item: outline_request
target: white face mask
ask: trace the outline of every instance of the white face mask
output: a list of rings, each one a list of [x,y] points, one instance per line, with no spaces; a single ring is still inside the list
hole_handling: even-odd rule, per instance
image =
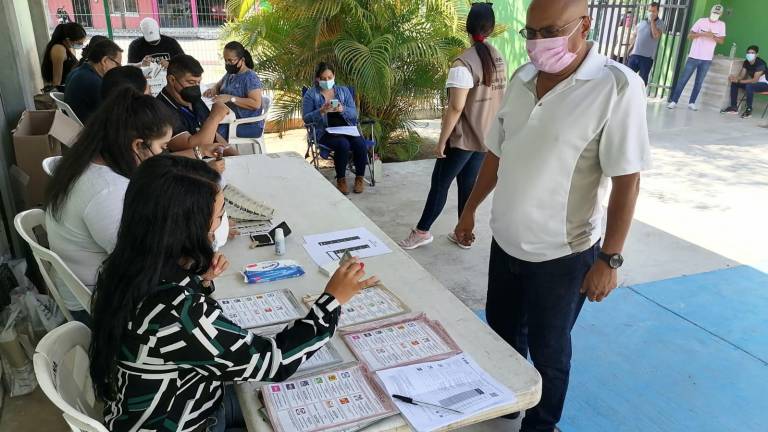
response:
[[[746,59],[750,62],[754,62],[756,59],[756,54],[752,53],[748,53],[746,56]]]
[[[228,218],[226,211],[225,211],[222,217],[221,223],[217,229],[213,232],[214,238],[212,245],[214,252],[220,251],[218,250],[225,245],[228,239],[230,230]]]
[[[710,17],[710,21],[715,22],[720,20],[720,15],[718,14],[711,14]]]

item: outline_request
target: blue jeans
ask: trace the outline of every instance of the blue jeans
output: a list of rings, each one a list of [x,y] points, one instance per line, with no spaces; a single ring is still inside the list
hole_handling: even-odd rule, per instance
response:
[[[649,76],[651,70],[654,62],[654,58],[637,55],[630,55],[628,62],[628,67],[638,74],[643,80],[646,85],[648,84]]]
[[[243,414],[233,386],[231,385],[225,385],[223,389],[224,391],[224,397],[221,405],[215,413],[208,420],[208,425],[204,432],[245,432],[247,431]]]
[[[337,179],[345,178],[346,174],[347,166],[349,162],[350,152],[352,153],[353,163],[356,176],[364,176],[366,166],[368,162],[368,149],[364,139],[359,136],[355,137],[346,135],[341,135],[326,133],[318,140],[320,144],[330,149],[334,152],[334,165]]]
[[[755,93],[768,92],[768,83],[758,82],[756,83],[743,84],[741,83],[731,83],[731,105],[729,106],[736,108],[738,104],[738,89],[745,89],[747,108],[751,110],[753,106],[754,97]]]
[[[238,137],[249,138],[257,138],[263,135],[264,126],[264,122],[259,122],[255,123],[250,123],[237,126],[237,133]],[[227,124],[222,124],[217,128],[217,132],[225,139],[228,140],[229,138],[228,134],[230,126]]]
[[[491,247],[486,313],[488,322],[492,329],[526,359],[529,353],[533,364],[542,377],[542,397],[538,405],[528,410],[522,424],[521,432],[542,431],[551,432],[561,417],[569,381],[570,365],[572,355],[571,332],[585,299],[580,290],[586,274],[596,260],[600,249],[599,242],[587,250],[550,261],[533,263],[521,260],[508,255],[494,240]]]
[[[687,61],[684,69],[672,94],[670,101],[677,103],[684,89],[694,72],[696,72],[696,76],[693,89],[688,103],[695,103],[697,99],[712,62],[711,61],[695,59],[689,57]]]
[[[430,191],[420,220],[417,225],[417,229],[423,231],[429,231],[431,227],[444,208],[449,190],[453,180],[457,179],[458,193],[458,215],[460,216],[463,209],[475,184],[480,168],[485,157],[485,153],[464,150],[448,147],[445,152],[446,158],[437,159],[432,174]]]

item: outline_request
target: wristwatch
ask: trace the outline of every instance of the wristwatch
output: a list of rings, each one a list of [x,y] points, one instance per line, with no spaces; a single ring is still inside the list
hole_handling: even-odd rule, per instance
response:
[[[624,263],[624,259],[622,255],[617,253],[615,254],[608,254],[601,251],[599,254],[599,258],[608,264],[611,269],[617,269],[621,267]]]
[[[199,145],[192,148],[194,149],[193,150],[194,154],[197,159],[201,160],[203,159],[203,155]]]
[[[236,103],[236,97],[232,96],[234,97],[231,97],[230,102],[234,104]]]

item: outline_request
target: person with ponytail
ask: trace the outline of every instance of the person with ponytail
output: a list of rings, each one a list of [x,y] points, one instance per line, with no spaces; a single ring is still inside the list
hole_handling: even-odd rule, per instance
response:
[[[41,64],[41,74],[46,86],[44,90],[49,91],[62,91],[68,75],[71,70],[79,64],[74,50],[82,48],[86,37],[86,32],[80,23],[73,22],[69,22],[57,25],[53,32],[50,40],[46,46]]]
[[[448,92],[448,104],[443,115],[441,131],[436,150],[437,160],[432,174],[430,191],[420,220],[407,238],[399,242],[400,247],[408,250],[429,244],[434,240],[429,230],[444,208],[450,187],[455,178],[458,188],[458,216],[460,216],[473,188],[487,150],[484,140],[493,119],[501,104],[507,77],[506,65],[499,51],[486,41],[495,28],[495,16],[491,3],[474,3],[467,17],[466,30],[472,41],[471,46],[460,54],[454,61],[448,73],[446,85]],[[447,238],[463,249],[470,248],[472,243],[458,239],[451,232]]]
[[[257,74],[253,71],[254,63],[250,53],[240,42],[233,41],[226,44],[223,52],[226,74],[216,85],[206,91],[204,95],[209,98],[213,98],[217,102],[223,103],[233,110],[237,118],[243,118],[256,117],[262,114],[262,90],[263,86]],[[246,124],[237,126],[237,136],[242,137],[261,137],[264,127],[264,121]],[[218,133],[226,139],[228,138],[229,125],[224,124],[219,127]]]

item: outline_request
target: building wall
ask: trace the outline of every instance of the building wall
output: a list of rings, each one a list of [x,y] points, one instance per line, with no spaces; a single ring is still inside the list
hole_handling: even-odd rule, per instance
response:
[[[493,7],[496,15],[496,23],[505,25],[508,29],[503,34],[492,39],[490,41],[495,47],[501,51],[508,63],[508,70],[510,75],[520,66],[528,61],[528,57],[525,47],[525,41],[517,32],[525,26],[527,8],[532,0],[505,0],[495,2]]]
[[[726,42],[718,47],[717,52],[724,55],[729,55],[733,43],[736,43],[736,56],[743,57],[747,47],[754,44],[760,46],[763,59],[768,57],[768,0],[728,0],[722,2],[728,14],[724,19],[727,25],[727,35]]]

